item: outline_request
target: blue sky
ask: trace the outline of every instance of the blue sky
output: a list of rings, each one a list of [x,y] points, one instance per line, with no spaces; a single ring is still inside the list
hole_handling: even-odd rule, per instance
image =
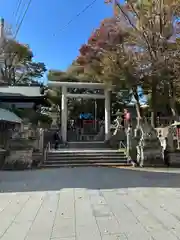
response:
[[[72,62],[78,54],[78,50],[82,44],[86,43],[93,30],[97,28],[102,20],[107,17],[111,17],[113,14],[112,6],[104,4],[104,0],[97,0],[92,7],[78,17],[74,19],[70,25],[64,28],[64,26],[88,5],[93,1],[91,0],[55,0],[51,1],[37,0],[32,0],[31,5],[18,34],[17,40],[30,46],[33,51],[36,61],[40,61],[45,63],[48,69],[54,69],[65,70]],[[7,23],[11,25],[14,31],[16,28],[17,18],[14,13],[16,11],[19,0],[5,0],[1,1],[0,16],[4,18]],[[18,13],[24,13],[23,6]],[[144,96],[141,100],[142,103],[146,102]],[[138,92],[142,93],[141,88]],[[28,1],[23,0],[24,3]]]
[[[77,56],[81,44],[85,43],[93,30],[99,26],[101,20],[102,20],[113,15],[112,7],[104,4],[104,0],[97,0],[92,7],[77,18],[67,27],[62,32],[62,28],[79,12],[93,0],[55,0],[51,1],[37,0],[32,0],[32,3],[17,37],[18,40],[23,43],[29,44],[34,53],[36,61],[44,61],[48,69],[56,69],[65,70]],[[0,16],[5,18],[5,21],[12,25],[14,29],[17,19],[12,13],[16,11],[18,0],[5,0],[1,2]]]

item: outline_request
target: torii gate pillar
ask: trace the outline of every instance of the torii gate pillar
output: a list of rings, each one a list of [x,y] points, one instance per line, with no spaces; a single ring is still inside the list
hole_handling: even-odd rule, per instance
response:
[[[110,134],[111,117],[111,113],[110,102],[110,91],[105,89],[104,91],[105,99],[105,141],[109,140]]]

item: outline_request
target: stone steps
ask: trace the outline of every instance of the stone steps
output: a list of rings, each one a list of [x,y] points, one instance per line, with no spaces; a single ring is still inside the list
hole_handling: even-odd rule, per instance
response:
[[[133,164],[128,163],[126,155],[124,150],[118,151],[119,150],[101,149],[92,149],[88,148],[90,149],[64,149],[57,151],[51,151],[47,153],[47,157],[45,162],[43,163],[42,167],[50,168],[51,167],[71,167],[90,166],[129,166]]]
[[[66,168],[83,167],[106,167],[104,166],[111,167],[128,167],[133,166],[131,165],[133,164],[125,162],[127,163],[63,163],[59,164],[59,163],[57,164],[53,163],[55,164],[45,164],[41,165],[41,168]]]
[[[107,148],[106,144],[102,141],[91,141],[93,142],[89,141],[90,142],[86,141],[80,141],[78,142],[68,142],[68,148],[71,149],[107,149]]]

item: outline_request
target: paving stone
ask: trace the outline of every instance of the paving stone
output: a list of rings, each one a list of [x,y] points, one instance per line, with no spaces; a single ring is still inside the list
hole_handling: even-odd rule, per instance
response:
[[[151,219],[153,216],[154,222],[158,222],[156,223],[156,227],[159,225],[161,225],[162,230],[163,228],[162,232],[165,236],[167,233],[166,238],[168,234],[169,236],[169,237],[174,238],[170,236],[172,235],[176,236],[177,238],[180,234],[180,219],[178,219],[174,216],[168,212],[164,210],[158,202],[158,197],[156,202],[152,202],[148,200],[148,199],[144,197],[139,200],[138,203],[139,204],[148,212],[148,216],[147,219],[150,220],[149,213],[151,213]],[[166,201],[164,198],[164,202]],[[154,225],[153,228],[155,227]],[[176,239],[175,237],[174,239]],[[170,202],[169,203],[170,205]],[[158,233],[159,235],[159,232]]]
[[[52,232],[52,238],[64,238],[75,237],[75,219],[74,200],[74,193],[73,189],[69,189],[60,192],[60,198],[58,204]]]
[[[102,238],[102,240],[128,240],[127,236],[124,234],[118,234],[116,235],[104,235]]]
[[[136,239],[139,237],[148,240],[146,239],[151,239],[151,235],[148,234],[148,233],[143,227],[141,223],[133,214],[131,210],[132,209],[128,209],[125,204],[126,202],[123,201],[122,196],[120,199],[118,194],[114,192],[103,192],[105,198],[113,212],[116,217],[116,218],[119,223],[119,233],[125,233],[125,234],[128,238],[129,239]],[[131,200],[128,196],[128,201],[132,201]],[[123,194],[123,196],[126,196],[126,194]],[[113,202],[112,200],[113,198]]]
[[[141,224],[147,232],[149,235],[149,237],[153,237],[156,239],[163,239],[161,238],[168,239],[177,239],[177,237],[172,233],[169,230],[164,224],[164,222],[159,220],[155,211],[159,212],[160,207],[154,202],[153,208],[146,208],[142,205],[146,203],[144,203],[144,200],[141,196],[141,204],[135,199],[133,194],[132,193],[129,197],[125,196],[123,199],[124,204],[126,204],[126,205]],[[150,198],[148,201],[150,205]],[[131,199],[130,200],[130,201],[127,200]],[[141,236],[140,234],[139,238]],[[128,237],[128,232],[127,235]],[[153,213],[154,211],[154,215]]]
[[[51,238],[51,240],[76,240],[74,237],[72,238]]]
[[[76,190],[75,193],[75,204],[76,224],[76,239],[79,240],[87,239],[88,240],[92,239],[97,240],[101,240],[101,236],[99,230],[96,220],[96,219],[93,213],[93,209],[91,203],[88,192],[88,190],[83,189],[81,190]]]
[[[22,209],[22,210],[17,216],[14,220],[11,225],[4,234],[3,237],[4,240],[17,239],[21,240],[25,239],[26,236],[32,224],[33,220],[34,220],[43,201],[42,198],[43,194],[42,193],[40,194],[36,194],[30,197],[30,198],[26,204],[25,208]]]
[[[51,237],[54,221],[58,203],[59,199],[59,193],[53,193],[47,193],[45,197],[44,198],[43,204],[42,204],[36,217],[33,222],[31,227],[26,237],[26,240],[49,240]]]
[[[30,197],[27,195],[22,195],[18,194],[17,196],[16,194],[13,200],[13,201],[8,204],[8,208],[7,206],[4,211],[1,211],[0,216],[0,237],[4,237],[3,236],[8,230],[12,225],[14,221],[15,221],[17,217],[25,207],[25,206],[28,201]],[[8,198],[11,197],[9,193],[7,196],[7,201],[8,203]]]
[[[15,239],[22,240],[117,240],[132,240],[136,239],[151,240],[175,240],[179,239],[180,233],[180,201],[180,180],[179,182],[180,171],[172,172],[158,172],[132,171],[124,169],[96,168],[78,168],[68,169],[65,168],[61,169],[57,169],[17,172],[0,172],[0,240],[7,240]]]
[[[8,206],[13,200],[13,195],[15,198],[15,194],[11,194],[11,196],[7,198],[7,194],[2,194],[1,192],[0,203],[0,213],[5,210],[6,206],[7,208]]]

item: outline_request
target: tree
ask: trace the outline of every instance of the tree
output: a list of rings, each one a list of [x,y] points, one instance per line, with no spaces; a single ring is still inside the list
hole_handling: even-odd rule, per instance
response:
[[[177,115],[175,107],[175,99],[177,86],[179,86],[179,59],[180,59],[178,35],[179,31],[179,24],[174,24],[178,19],[180,12],[180,1],[176,0],[172,1],[165,0],[149,1],[137,1],[129,0],[123,5],[116,1],[113,3],[117,10],[116,17],[119,18],[123,17],[126,21],[126,26],[123,30],[128,32],[129,34],[125,42],[134,49],[139,57],[140,55],[138,62],[142,80],[141,83],[146,91],[151,92],[151,102],[152,110],[155,110],[158,93],[166,89],[167,93],[167,98],[175,119]],[[106,2],[112,2],[111,0]]]
[[[103,54],[101,61],[102,75],[105,82],[108,82],[113,85],[117,86],[123,90],[128,90],[129,98],[129,100],[133,98],[135,99],[135,103],[138,120],[139,119],[143,116],[142,115],[140,103],[140,97],[138,93],[138,87],[140,84],[139,72],[138,65],[138,60],[136,55],[133,51],[129,51],[124,47],[124,43],[123,43],[119,45],[118,44],[117,49],[115,49],[107,52]],[[124,99],[127,99],[127,95],[126,98]]]
[[[95,81],[101,81],[101,65],[100,58],[101,60],[101,55],[107,50],[113,49],[116,44],[118,44],[122,42],[125,34],[122,30],[118,24],[118,20],[114,18],[107,18],[102,21],[99,28],[94,31],[91,35],[87,42],[87,44],[83,44],[79,50],[79,55],[75,61],[72,64],[68,70],[69,73],[74,74],[80,79],[82,80]]]
[[[140,108],[139,97],[137,91],[138,83],[140,83],[138,79],[139,75],[137,68],[137,55],[130,49],[125,46],[126,42],[125,42],[129,35],[129,32],[122,27],[119,19],[115,18],[104,19],[101,24],[99,28],[93,32],[87,43],[83,45],[80,49],[80,53],[77,59],[70,68],[76,74],[85,78],[91,81],[96,81],[104,82],[109,86],[113,85],[117,86],[120,90],[126,90],[126,95],[125,99],[123,94],[122,96],[127,104],[127,89],[129,95],[128,100],[134,96],[137,101],[137,113],[140,118]],[[125,20],[123,20],[125,27],[126,23]]]
[[[5,39],[5,41],[3,44],[1,53],[0,57],[1,61],[1,76],[3,80],[3,83],[11,85],[15,85],[22,84],[32,83],[36,82],[39,78],[43,77],[44,73],[46,72],[46,68],[44,63],[40,62],[34,62],[33,59],[33,55],[32,51],[29,47],[28,45],[24,45],[14,40],[9,38],[10,39]]]
[[[48,75],[48,80],[51,81],[65,81],[63,80],[67,79],[67,75],[66,72],[61,71],[57,70],[49,70]]]

